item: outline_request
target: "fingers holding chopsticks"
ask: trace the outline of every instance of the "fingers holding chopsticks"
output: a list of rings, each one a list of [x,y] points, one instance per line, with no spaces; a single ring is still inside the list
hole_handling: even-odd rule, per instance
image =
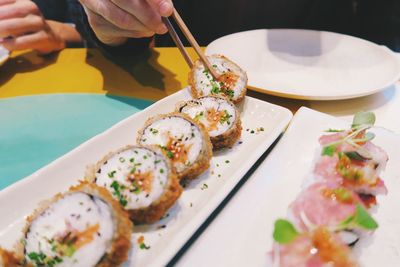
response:
[[[171,15],[173,10],[173,5],[171,0],[80,0],[88,17],[89,22],[99,40],[108,45],[118,45],[123,43],[128,38],[138,38],[151,36],[155,34],[163,34],[167,32],[167,28],[162,21],[161,17]]]
[[[153,8],[155,10],[162,16],[165,17],[172,15],[174,8],[172,1],[168,0],[147,0],[147,1]]]

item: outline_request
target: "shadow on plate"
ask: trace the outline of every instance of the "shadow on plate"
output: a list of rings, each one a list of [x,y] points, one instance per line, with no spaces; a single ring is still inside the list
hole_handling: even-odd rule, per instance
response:
[[[321,41],[321,32],[315,31],[284,30],[269,30],[266,35],[267,47],[273,55],[283,60],[294,64],[305,65],[314,65],[322,54],[327,50],[323,51]],[[334,48],[335,44],[333,42],[330,46],[329,50]],[[296,42],[291,41],[296,39]]]

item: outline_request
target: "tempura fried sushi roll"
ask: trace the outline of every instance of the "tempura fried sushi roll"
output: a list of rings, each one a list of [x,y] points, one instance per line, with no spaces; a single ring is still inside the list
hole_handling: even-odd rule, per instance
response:
[[[296,228],[288,221],[284,220],[277,220],[275,223],[275,227],[273,235],[275,242],[273,246],[273,251],[269,254],[271,266],[288,267],[357,267],[358,265],[348,246],[342,243],[341,239],[335,234],[325,227],[319,226],[311,231],[303,232],[298,232]]]
[[[155,145],[161,148],[164,152],[171,160],[177,174],[180,179],[193,179],[208,169],[212,155],[212,146],[208,134],[203,125],[198,123],[185,114],[179,113],[170,113],[172,114],[159,115],[149,119],[145,124],[142,130],[139,130],[137,142],[142,145]]]
[[[112,194],[128,212],[131,219],[136,223],[151,223],[159,220],[176,201],[181,194],[182,190],[169,158],[165,156],[159,148],[155,147],[133,146],[128,146],[114,153],[111,153],[97,164],[90,179],[98,185],[107,188]]]
[[[222,97],[216,96],[205,96],[182,103],[178,107],[178,111],[186,114],[196,121],[204,125],[210,137],[214,149],[229,147],[233,146],[240,137],[242,128],[241,125],[240,115],[238,110],[233,103]]]
[[[242,101],[246,95],[248,78],[246,72],[243,70],[236,64],[227,58],[221,55],[212,55],[207,57],[217,73],[221,75],[218,80],[214,79],[208,69],[206,69],[200,59],[196,61],[189,75],[189,84],[191,87],[191,93],[194,98],[196,98],[208,95],[218,95],[226,97],[234,103],[236,104]]]
[[[21,242],[21,251],[27,263],[37,266],[80,266],[84,267],[95,266],[119,266],[128,258],[128,254],[131,244],[130,240],[133,226],[126,213],[107,190],[94,184],[83,183],[62,194],[58,194],[50,201],[34,212],[27,220],[27,225],[23,232],[24,236]]]

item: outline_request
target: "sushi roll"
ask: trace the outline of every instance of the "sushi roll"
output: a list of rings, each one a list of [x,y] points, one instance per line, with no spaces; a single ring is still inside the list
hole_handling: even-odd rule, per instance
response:
[[[273,246],[273,251],[269,254],[270,266],[289,267],[354,267],[359,266],[357,263],[348,246],[342,243],[339,237],[324,227],[318,227],[311,231],[302,232],[298,232],[296,228],[288,221],[284,220],[277,220],[275,223],[275,227],[273,235],[275,242]]]
[[[185,114],[179,113],[170,113],[172,114],[159,115],[148,120],[142,130],[139,131],[137,142],[142,145],[155,145],[161,148],[169,159],[170,158],[175,169],[179,179],[193,179],[208,169],[212,155],[212,145],[208,134],[203,125],[198,123]]]
[[[314,170],[317,180],[321,180],[341,184],[345,187],[358,193],[368,208],[376,203],[376,196],[382,194],[387,194],[387,189],[383,181],[380,177],[380,173],[384,170],[388,157],[385,151],[371,142],[370,139],[372,135],[364,131],[352,130],[322,136],[319,141],[322,147],[321,156],[317,159]]]
[[[27,263],[36,266],[80,266],[84,267],[99,266],[119,266],[128,258],[128,254],[131,244],[130,240],[133,226],[126,213],[112,197],[108,191],[93,184],[84,182],[63,194],[59,194],[28,217],[21,242],[20,253],[25,259]]]
[[[377,226],[375,222],[365,209],[362,201],[358,195],[352,191],[339,185],[322,183],[316,183],[301,192],[294,202],[289,207],[289,216],[295,224],[297,228],[303,231],[307,231],[311,230],[318,225],[322,225],[338,233],[343,238],[343,242],[349,245],[354,245],[363,233],[371,230],[375,230]],[[365,225],[362,223],[346,223],[349,218],[357,217],[361,212],[369,223]]]
[[[129,217],[136,223],[151,223],[159,220],[176,201],[181,194],[182,188],[171,164],[171,160],[162,153],[161,149],[155,147],[133,146],[128,146],[114,153],[111,153],[98,163],[89,176],[89,180],[108,189],[124,208],[129,213]]]
[[[196,61],[189,75],[189,84],[191,87],[191,93],[194,98],[196,98],[208,95],[218,95],[226,97],[234,103],[236,104],[242,101],[246,95],[248,78],[246,72],[242,70],[239,66],[227,58],[221,55],[212,55],[207,57],[217,73],[221,75],[218,80],[214,79],[209,71],[200,60]]]
[[[218,96],[210,96],[212,95],[202,97],[182,103],[178,107],[178,111],[186,114],[196,121],[204,125],[210,137],[214,149],[216,149],[233,146],[240,137],[242,128],[241,125],[240,115],[238,110],[233,103],[222,97]]]

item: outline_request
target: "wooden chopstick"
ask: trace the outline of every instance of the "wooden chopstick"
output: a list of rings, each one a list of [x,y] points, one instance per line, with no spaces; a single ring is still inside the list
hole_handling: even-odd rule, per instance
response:
[[[171,37],[180,51],[190,68],[193,68],[194,63],[193,62],[187,52],[182,42],[179,37],[170,21],[167,17],[162,17],[162,19],[164,23],[168,29],[169,32]]]
[[[213,77],[217,80],[218,80],[220,76],[212,66],[208,59],[207,58],[203,53],[200,47],[195,39],[189,30],[179,14],[175,8],[174,9],[172,16],[181,30],[200,58]]]

